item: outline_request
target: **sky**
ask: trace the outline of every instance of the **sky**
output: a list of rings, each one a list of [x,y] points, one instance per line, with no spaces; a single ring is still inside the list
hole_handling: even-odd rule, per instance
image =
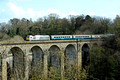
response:
[[[84,14],[82,15],[99,16],[104,18],[108,18],[113,19],[117,16],[115,15],[120,15],[120,0],[0,0],[0,23],[5,22],[7,22],[11,19],[16,18],[20,19],[25,18],[30,19],[30,18],[35,21],[36,20],[39,18],[44,18],[42,17],[47,16],[52,13],[58,14],[60,18],[62,18],[66,17],[66,18],[70,15],[78,16]]]

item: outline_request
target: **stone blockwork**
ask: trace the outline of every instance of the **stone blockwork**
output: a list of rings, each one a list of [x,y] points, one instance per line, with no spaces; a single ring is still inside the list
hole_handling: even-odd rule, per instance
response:
[[[9,71],[8,72],[8,68],[9,66],[9,70],[16,74],[17,77],[14,77],[19,80],[18,78],[28,80],[30,75],[30,71],[31,67],[38,66],[35,72],[37,72],[44,75],[45,79],[48,75],[48,70],[49,66],[53,66],[60,70],[61,76],[63,80],[64,69],[65,63],[64,57],[66,56],[68,63],[68,65],[71,65],[71,61],[73,60],[77,60],[77,63],[80,68],[82,64],[82,52],[86,52],[81,50],[83,50],[82,47],[86,44],[89,50],[93,43],[97,43],[93,40],[94,41],[90,40],[54,40],[50,41],[26,41],[22,42],[6,43],[0,43],[0,50],[2,63],[1,68],[2,66],[2,80],[7,80],[7,76]],[[20,75],[21,73],[22,75],[22,76]],[[57,59],[58,57],[58,61]]]

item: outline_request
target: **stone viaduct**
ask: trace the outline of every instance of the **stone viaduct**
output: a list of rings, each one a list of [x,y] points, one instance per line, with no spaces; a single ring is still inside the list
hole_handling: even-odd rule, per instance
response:
[[[9,78],[7,77],[11,71],[14,71],[15,75],[16,73],[17,78],[19,77],[20,79],[15,79],[18,80],[28,80],[30,75],[30,71],[31,67],[37,66],[35,70],[35,72],[42,73],[46,79],[47,75],[48,76],[49,67],[51,66],[55,67],[60,70],[60,74],[63,75],[64,71],[64,66],[67,64],[67,65],[71,65],[71,61],[76,61],[76,64],[80,67],[82,66],[82,62],[87,61],[88,57],[89,54],[88,54],[91,47],[99,41],[97,40],[90,40],[87,39],[83,40],[59,40],[41,41],[32,41],[14,42],[1,42],[0,45],[0,51],[1,55],[0,58],[1,76],[2,80],[6,80]],[[67,59],[68,63],[65,63],[65,62]],[[66,56],[66,60],[65,59]],[[22,73],[22,77],[21,75]]]

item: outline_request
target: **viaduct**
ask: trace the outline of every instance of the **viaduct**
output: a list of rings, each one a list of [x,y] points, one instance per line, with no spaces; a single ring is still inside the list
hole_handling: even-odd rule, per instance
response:
[[[72,61],[78,65],[76,66],[82,67],[82,63],[88,61],[89,55],[89,50],[90,50],[92,46],[97,45],[95,44],[99,43],[97,42],[102,40],[95,39],[93,40],[85,39],[83,40],[59,40],[41,41],[32,41],[14,42],[1,42],[0,45],[0,55],[1,53],[0,60],[0,65],[1,71],[0,76],[1,74],[1,80],[7,80],[8,78],[9,73],[13,73],[17,76],[16,79],[17,80],[28,80],[30,76],[31,68],[32,66],[32,68],[36,67],[36,69],[34,69],[34,74],[37,73],[42,73],[46,79],[47,76],[48,78],[49,67],[53,66],[54,67],[60,71],[58,72],[62,75],[64,74],[65,66],[65,65],[70,66],[72,65],[71,61]]]

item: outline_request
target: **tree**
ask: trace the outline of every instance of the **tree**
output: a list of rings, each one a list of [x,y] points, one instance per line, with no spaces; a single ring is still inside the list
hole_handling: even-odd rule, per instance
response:
[[[84,15],[80,16],[79,15],[76,19],[75,29],[77,29],[82,26],[83,23],[85,22]]]
[[[117,15],[114,21],[115,27],[115,34],[119,36],[120,34],[120,16],[118,15]]]
[[[116,67],[116,63],[115,59],[113,55],[110,54],[112,53],[108,51],[108,52],[102,48],[98,47],[94,48],[91,50],[90,56],[91,54],[90,63],[90,70],[89,68],[90,72],[90,78],[94,79],[107,80],[107,79],[110,80],[115,80],[116,78],[117,71]]]
[[[12,28],[11,27],[8,31],[8,35],[11,37],[15,36],[16,34],[16,29]]]

